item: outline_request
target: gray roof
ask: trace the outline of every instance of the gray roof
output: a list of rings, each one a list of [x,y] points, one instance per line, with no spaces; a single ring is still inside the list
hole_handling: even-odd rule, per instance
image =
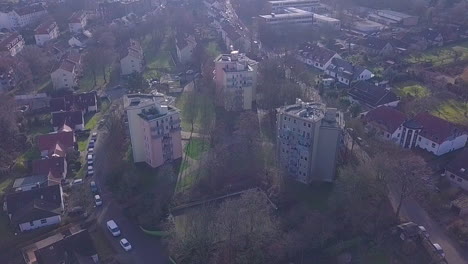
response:
[[[45,182],[47,182],[47,175],[36,175],[28,177],[20,178],[19,178],[15,180],[12,188],[15,189],[22,187],[30,186],[32,185],[36,185],[37,183],[41,184]]]

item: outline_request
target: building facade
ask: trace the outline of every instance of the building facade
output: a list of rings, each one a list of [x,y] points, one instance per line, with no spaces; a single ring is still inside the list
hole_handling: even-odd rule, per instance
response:
[[[277,1],[268,1],[267,3],[267,7],[266,7],[269,12],[276,12],[280,11],[285,8],[298,8],[307,11],[313,11],[320,6],[320,1],[316,0],[279,0]]]
[[[173,160],[182,158],[181,129],[180,123],[181,123],[179,110],[169,105],[164,101],[153,95],[147,94],[135,94],[124,96],[124,104],[127,116],[132,148],[134,162],[145,162],[150,166],[155,168]]]
[[[0,33],[0,52],[4,52],[6,54],[13,56],[15,56],[24,48],[25,42],[22,36],[15,32],[13,33],[3,33],[5,34]]]
[[[120,61],[121,71],[121,75],[128,75],[136,72],[140,74],[143,70],[144,64],[144,58],[143,51],[139,42],[132,39],[127,44],[127,48],[122,52]]]
[[[68,27],[69,25],[69,31],[73,34],[75,34],[83,32],[87,24],[87,14],[86,12],[81,10],[81,11],[76,12],[70,17]]]
[[[35,40],[37,45],[42,46],[49,41],[57,38],[59,34],[59,30],[57,25],[55,21],[51,20],[49,20],[39,25],[35,30]]]
[[[307,184],[317,181],[320,182],[333,182],[336,172],[336,164],[342,137],[342,130],[344,123],[342,114],[333,108],[327,108],[323,104],[311,102],[307,103],[297,99],[295,104],[279,108],[277,116],[277,154],[280,165],[285,172],[294,180]]]
[[[78,85],[77,76],[77,65],[74,63],[68,60],[63,60],[60,65],[58,69],[57,69],[51,73],[51,78],[53,85],[54,89],[68,88],[72,88],[77,86]]]
[[[22,28],[32,24],[38,23],[40,19],[46,15],[47,13],[46,9],[40,4],[34,4],[20,8],[7,12],[0,12],[0,29],[3,28],[10,29],[8,30]]]
[[[218,105],[223,106],[228,111],[239,111],[252,109],[252,104],[255,100],[256,92],[257,68],[257,62],[236,51],[234,51],[229,54],[222,54],[215,59],[215,77],[217,101]]]

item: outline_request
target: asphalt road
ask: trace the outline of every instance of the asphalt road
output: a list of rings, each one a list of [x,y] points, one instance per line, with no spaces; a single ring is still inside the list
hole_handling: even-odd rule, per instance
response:
[[[408,222],[410,221],[425,227],[429,234],[431,242],[440,244],[445,252],[446,258],[449,264],[461,264],[468,263],[468,254],[461,249],[457,242],[450,238],[445,232],[444,228],[442,227],[434,220],[430,216],[423,207],[419,205],[417,201],[411,197],[407,197],[403,203],[400,212],[400,220],[403,222]],[[368,154],[361,148],[359,144],[354,144],[354,151],[357,155],[358,158],[365,162],[370,160]],[[398,204],[398,192],[391,189],[388,196],[394,210],[396,211]],[[345,138],[345,142],[351,142],[350,136],[346,132]],[[350,143],[346,145],[350,148]]]
[[[95,174],[94,178],[101,191],[101,197],[103,201],[103,205],[96,209],[97,222],[103,229],[108,239],[111,243],[117,253],[114,257],[124,264],[164,264],[169,263],[168,258],[162,245],[160,239],[146,234],[137,225],[133,223],[124,215],[122,206],[114,199],[112,194],[105,185],[104,173],[102,170],[102,155],[105,155],[105,150],[102,144],[103,131],[98,131],[98,138],[95,147]],[[106,222],[111,219],[115,221],[121,230],[121,235],[118,237],[113,237],[107,229]],[[120,238],[126,238],[132,246],[132,250],[126,253],[119,244]]]

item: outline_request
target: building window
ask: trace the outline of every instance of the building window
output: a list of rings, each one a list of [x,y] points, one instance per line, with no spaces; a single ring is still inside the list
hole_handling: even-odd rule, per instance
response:
[[[418,141],[421,141],[421,137],[418,137]]]
[[[454,179],[456,177],[454,175],[450,175],[450,178]]]
[[[34,226],[34,222],[32,220],[30,223],[30,226]]]
[[[432,143],[432,148],[435,148],[436,147],[435,143]]]
[[[41,219],[41,224],[46,224],[47,223],[47,219]]]
[[[464,181],[460,178],[457,178],[458,183],[459,182],[460,182]]]

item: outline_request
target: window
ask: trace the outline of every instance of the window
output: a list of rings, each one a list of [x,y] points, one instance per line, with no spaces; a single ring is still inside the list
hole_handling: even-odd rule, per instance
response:
[[[454,175],[450,175],[450,178],[454,179],[456,177]]]
[[[41,219],[41,224],[46,224],[47,223],[47,219]]]
[[[390,138],[390,134],[387,134],[387,138]]]
[[[464,181],[460,178],[457,178],[458,183],[459,182],[460,182]]]
[[[421,137],[418,137],[418,141],[421,141]]]
[[[34,226],[34,224],[32,220],[30,223],[30,226]]]
[[[432,143],[432,148],[435,148],[436,145],[434,144],[436,143]]]

